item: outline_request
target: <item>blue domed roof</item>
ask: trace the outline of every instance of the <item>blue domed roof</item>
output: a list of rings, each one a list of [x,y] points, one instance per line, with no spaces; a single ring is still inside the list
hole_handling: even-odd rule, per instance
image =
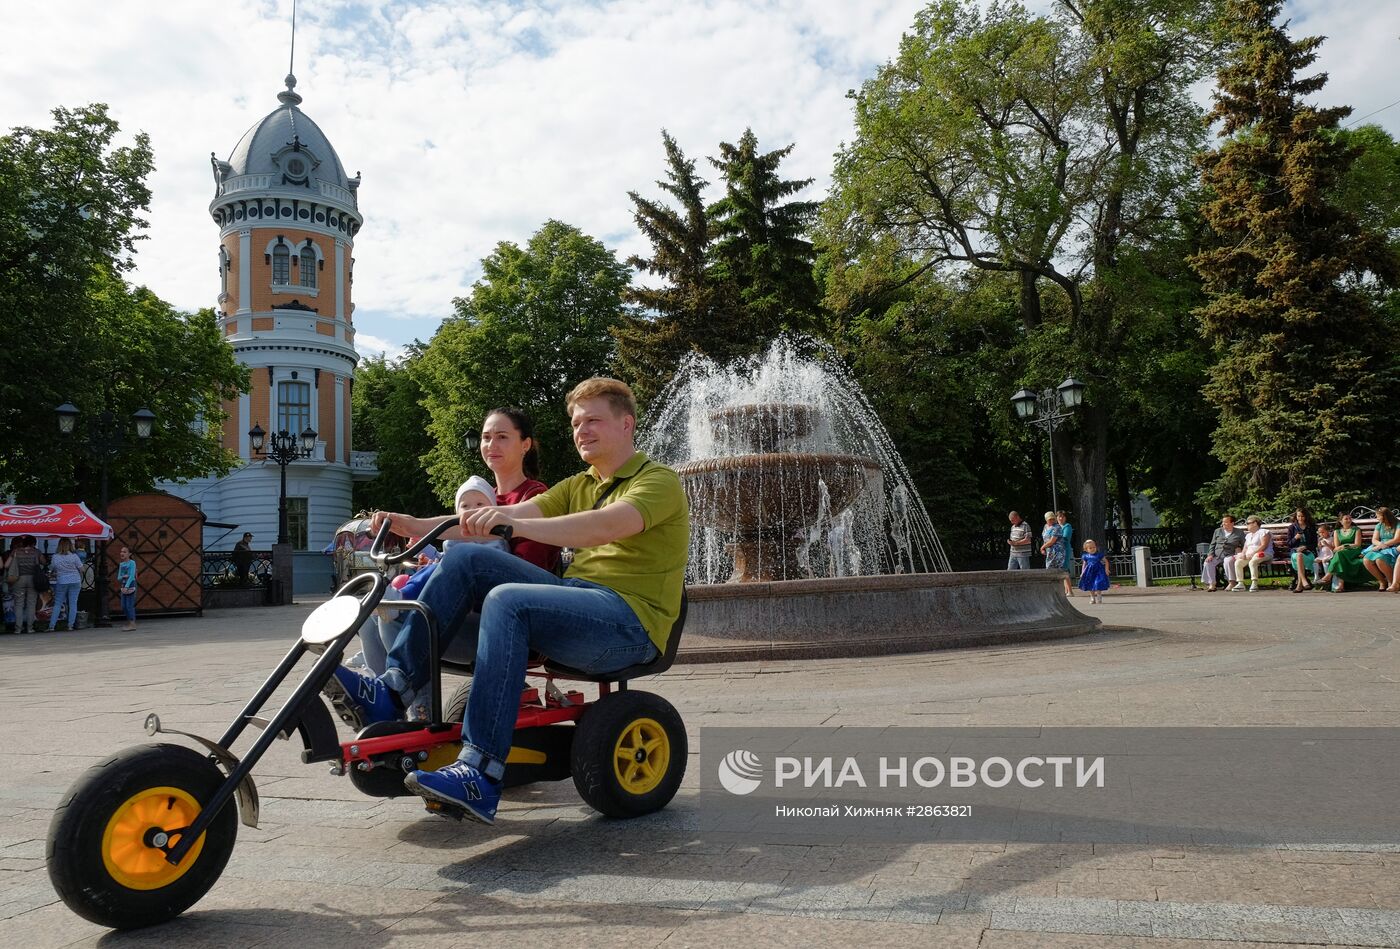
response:
[[[296,77],[289,75],[286,80],[287,89],[278,94],[279,106],[249,129],[241,138],[230,155],[225,176],[253,174],[272,174],[284,178],[287,184],[306,184],[311,179],[325,180],[343,188],[349,187],[349,180],[337,154],[322,130],[298,107],[303,98],[294,91]],[[298,154],[302,161],[294,160]]]

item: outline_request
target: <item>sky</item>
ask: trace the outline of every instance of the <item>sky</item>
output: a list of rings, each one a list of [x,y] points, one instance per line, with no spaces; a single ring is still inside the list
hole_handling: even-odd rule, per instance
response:
[[[922,0],[304,0],[298,9],[294,67],[304,110],[329,136],[349,174],[361,173],[360,209],[366,220],[354,247],[357,342],[362,354],[394,353],[414,339],[427,340],[481,273],[480,262],[501,240],[522,243],[551,217],[578,227],[623,257],[648,249],[632,222],[629,189],[655,197],[664,162],[659,130],[666,127],[712,182],[718,177],[703,159],[751,126],[764,150],[796,144],[781,168],[786,177],[815,179],[804,197],[821,199],[828,185],[833,155],[853,130],[848,93],[893,57]],[[53,0],[45,4],[8,4],[6,56],[0,57],[0,129],[49,124],[51,108],[106,101],[127,137],[139,129],[150,134],[155,155],[148,237],[140,244],[133,279],[183,309],[213,306],[218,289],[218,232],[207,211],[214,189],[208,154],[226,158],[244,131],[276,107],[289,59],[291,0],[178,0]],[[1400,0],[1289,0],[1293,36],[1326,35],[1317,66],[1332,77],[1318,101],[1346,105],[1400,137],[1400,11]],[[1043,10],[1051,0],[1031,0],[1026,6]]]

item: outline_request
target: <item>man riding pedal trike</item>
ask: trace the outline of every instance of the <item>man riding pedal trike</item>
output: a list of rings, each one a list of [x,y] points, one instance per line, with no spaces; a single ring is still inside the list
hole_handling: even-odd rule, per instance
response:
[[[130,749],[90,769],[62,801],[49,830],[49,875],[64,902],[87,919],[118,928],[148,925],[174,917],[202,897],[219,877],[236,837],[236,816],[256,827],[258,805],[250,771],[274,739],[300,735],[304,762],[329,761],[365,792],[382,796],[418,793],[431,811],[493,823],[503,785],[571,776],[586,802],[608,816],[634,816],[664,808],[679,787],[687,755],[684,729],[674,709],[658,696],[626,690],[627,679],[664,670],[674,658],[684,615],[683,580],[689,540],[687,504],[677,474],[634,449],[636,410],[630,389],[614,379],[590,379],[576,387],[567,399],[575,445],[589,469],[518,505],[474,509],[445,522],[379,513],[373,523],[381,541],[390,532],[423,538],[398,557],[378,556],[385,563],[408,557],[437,538],[455,540],[416,600],[393,601],[392,608],[409,612],[380,676],[372,678],[339,665],[356,632],[379,605],[387,584],[380,573],[358,576],[310,616],[292,650],[218,742],[165,728],[151,715],[146,730],[186,735],[208,749],[205,755],[172,743]],[[475,650],[465,641],[453,651],[473,668],[460,723],[443,714],[439,661],[458,630],[469,629],[478,613]],[[574,561],[563,578],[473,539],[513,535],[575,550]],[[303,655],[319,657],[279,711],[266,720],[257,714]],[[323,689],[343,718],[362,726],[353,741],[341,743],[319,694]],[[557,689],[555,677],[598,682],[598,699]],[[263,732],[240,760],[229,748],[250,724]],[[427,693],[428,722],[405,722],[404,709]],[[523,688],[531,666],[547,679],[544,690]]]
[[[562,578],[500,550],[463,543],[450,547],[420,597],[437,618],[447,642],[473,612],[480,615],[473,678],[465,711],[462,751],[456,762],[434,771],[413,770],[404,784],[426,800],[460,808],[470,817],[489,824],[494,820],[529,656],[533,650],[560,666],[596,675],[650,662],[663,651],[680,612],[689,528],[685,497],[677,475],[634,449],[636,411],[630,390],[617,380],[591,379],[577,386],[568,399],[575,446],[591,468],[518,505],[474,509],[460,516],[460,526],[441,535],[446,540],[490,537],[492,528],[507,527],[517,536],[577,551],[566,576]],[[412,615],[389,652],[386,672],[375,678],[341,667],[326,689],[338,707],[358,714],[366,724],[397,719],[429,681],[429,634],[421,613]],[[377,512],[371,529],[388,522],[396,534],[419,537],[433,526],[421,519]]]

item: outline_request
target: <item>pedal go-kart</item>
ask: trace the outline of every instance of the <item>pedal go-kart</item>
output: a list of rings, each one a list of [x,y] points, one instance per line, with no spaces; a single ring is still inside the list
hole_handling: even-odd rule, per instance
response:
[[[416,600],[391,601],[394,609],[421,613],[429,631],[433,673],[429,722],[385,722],[362,728],[351,741],[342,742],[321,692],[361,626],[379,604],[387,585],[382,572],[357,575],[306,619],[296,643],[218,741],[164,727],[155,713],[146,718],[146,733],[180,735],[202,746],[202,751],[174,743],[147,744],[125,750],[90,768],[64,796],[50,824],[46,853],[50,881],[69,908],[90,921],[122,930],[171,920],[202,898],[222,873],[234,846],[238,822],[257,827],[260,801],[250,772],[275,740],[300,736],[303,763],[331,762],[331,774],[348,775],[356,788],[373,797],[410,796],[402,781],[408,770],[440,768],[458,754],[466,687],[460,688],[443,716],[440,666],[470,672],[469,660],[441,660],[439,629],[431,610]],[[504,781],[506,787],[571,777],[584,801],[607,817],[626,818],[652,813],[668,805],[683,778],[688,744],[679,713],[661,696],[627,689],[627,680],[664,671],[674,660],[685,616],[684,603],[665,652],[650,663],[596,676],[541,659],[528,673],[544,677],[544,686],[524,688]],[[388,525],[377,536],[371,553],[383,567],[411,559],[457,520],[450,517],[405,552],[389,555],[381,552]],[[312,665],[283,705],[268,719],[258,715],[271,696],[307,655]],[[595,682],[598,696],[590,700],[579,690],[561,691],[554,679]],[[261,732],[241,758],[229,749],[250,725]],[[460,819],[451,807],[429,802],[428,811]]]

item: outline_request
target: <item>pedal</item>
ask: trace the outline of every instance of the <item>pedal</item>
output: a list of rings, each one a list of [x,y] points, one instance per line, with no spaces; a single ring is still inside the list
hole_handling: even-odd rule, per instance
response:
[[[322,688],[321,692],[330,702],[334,710],[343,722],[357,733],[365,727],[357,707],[351,703],[345,689],[333,675]]]
[[[425,810],[430,813],[445,817],[460,822],[465,818],[465,812],[462,808],[436,801],[426,800],[424,801]]]

